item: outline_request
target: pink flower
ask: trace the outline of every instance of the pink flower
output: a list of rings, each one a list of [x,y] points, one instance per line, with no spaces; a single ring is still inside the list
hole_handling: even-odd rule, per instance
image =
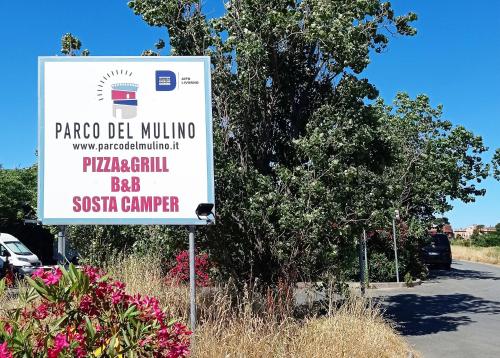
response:
[[[48,272],[45,278],[43,278],[44,283],[47,285],[54,285],[58,283],[62,275],[62,273],[59,267],[57,267],[54,271],[50,272]]]
[[[169,270],[167,277],[167,281],[178,282],[189,282],[189,252],[185,250],[179,253],[176,257],[176,265]],[[210,283],[208,272],[211,266],[208,260],[208,254],[204,253],[195,255],[195,263],[196,285],[204,287],[209,285]]]
[[[129,305],[134,305],[138,308],[142,306],[142,299],[140,295],[138,294],[137,294],[133,296],[129,296],[127,297]]]
[[[84,268],[83,266],[83,272],[88,276],[91,283],[94,283],[99,280],[102,276],[102,274],[98,268],[93,267],[89,266],[85,266]]]
[[[60,333],[56,335],[54,343],[55,344],[53,348],[48,349],[48,357],[51,358],[57,358],[60,352],[66,348],[68,348],[69,344],[65,335],[61,333]]]
[[[12,335],[13,329],[11,325],[7,322],[6,322],[4,326],[5,331],[10,335]]]
[[[116,291],[112,293],[111,300],[112,298],[112,303],[115,305],[119,303],[123,302],[125,296],[124,292],[120,291]]]
[[[66,335],[60,333],[56,335],[55,340],[55,347],[60,349],[61,350],[65,348],[69,347],[69,343],[67,341]]]
[[[34,314],[33,315],[36,319],[40,320],[45,319],[48,315],[48,305],[43,303],[42,303],[34,310]]]
[[[40,352],[44,349],[45,345],[45,343],[43,339],[39,337],[37,337],[35,338],[35,342],[34,351],[36,352]]]
[[[118,289],[120,290],[124,290],[126,286],[125,283],[124,283],[120,281],[116,281],[114,282],[113,282],[112,286],[113,286]]]
[[[82,296],[79,306],[79,308],[84,314],[91,315],[91,316],[97,314],[97,310],[93,301],[92,295],[86,294]]]
[[[94,291],[97,298],[98,297],[100,299],[104,298],[105,296],[111,292],[111,287],[105,282],[101,282],[97,283],[97,286]]]
[[[74,349],[75,356],[78,358],[82,358],[87,357],[87,353],[86,352],[82,347],[79,346]]]
[[[59,354],[59,351],[55,348],[49,348],[47,354],[48,352],[48,358],[57,358]]]
[[[7,342],[3,342],[5,343],[0,344],[0,358],[13,358],[13,356],[9,349],[8,350]]]
[[[38,268],[38,269],[33,272],[32,271],[31,277],[35,278],[37,277],[41,278],[45,277],[45,270],[42,268]]]
[[[54,285],[58,283],[62,275],[62,273],[59,267],[52,271],[45,271],[44,269],[40,268],[33,272],[32,275],[33,278],[40,278],[45,284],[49,286]]]

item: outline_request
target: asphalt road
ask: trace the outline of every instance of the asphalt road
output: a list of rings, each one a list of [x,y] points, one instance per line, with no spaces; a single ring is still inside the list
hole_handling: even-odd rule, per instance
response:
[[[385,315],[396,323],[396,327],[416,349],[422,353],[425,358],[440,357],[500,357],[500,267],[454,260],[451,271],[437,270],[431,272],[431,277],[419,287],[385,290],[375,290],[372,294],[380,297],[386,310]]]

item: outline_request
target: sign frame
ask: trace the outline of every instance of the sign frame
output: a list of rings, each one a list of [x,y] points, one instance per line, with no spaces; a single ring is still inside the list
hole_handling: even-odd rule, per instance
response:
[[[44,218],[44,211],[45,147],[45,64],[52,62],[115,62],[119,63],[136,62],[155,62],[159,63],[184,62],[202,62],[204,67],[205,92],[204,90],[206,150],[207,172],[207,202],[215,204],[214,180],[213,145],[212,110],[211,83],[211,65],[209,56],[89,56],[38,56],[38,201],[37,210],[38,220],[45,225],[208,225],[207,220],[195,218],[108,218]],[[209,224],[214,224],[215,218]],[[65,170],[61,168],[61,174]],[[196,206],[192,211],[195,212]]]

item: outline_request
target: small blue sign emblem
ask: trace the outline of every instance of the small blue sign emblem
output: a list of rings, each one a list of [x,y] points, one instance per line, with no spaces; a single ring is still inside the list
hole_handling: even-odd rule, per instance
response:
[[[171,91],[175,89],[176,87],[176,77],[175,73],[171,71],[166,70],[164,71],[156,71],[156,90],[159,91]]]

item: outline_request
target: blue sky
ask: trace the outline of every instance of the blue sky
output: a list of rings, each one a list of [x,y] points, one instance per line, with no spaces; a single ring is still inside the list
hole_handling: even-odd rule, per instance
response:
[[[394,37],[385,53],[373,56],[365,75],[375,84],[386,101],[391,101],[399,90],[405,91],[414,96],[420,92],[430,96],[434,104],[444,104],[444,117],[471,130],[482,137],[491,150],[485,158],[490,159],[494,148],[500,147],[500,28],[497,17],[500,12],[500,1],[480,0],[417,1],[395,0],[393,4],[398,13],[413,11],[420,17],[415,25],[418,29],[418,35],[411,38]],[[59,54],[61,36],[68,31],[77,35],[93,55],[139,55],[143,49],[150,48],[159,37],[166,38],[166,30],[150,27],[132,13],[123,0],[100,0],[76,1],[48,0],[32,2],[11,1],[2,3],[0,15],[0,63],[2,83],[0,87],[0,164],[7,168],[28,166],[34,163],[37,144],[37,56]],[[455,228],[475,223],[494,224],[500,221],[500,183],[489,178],[482,186],[487,189],[487,195],[470,204],[456,203],[454,209],[447,214]],[[210,0],[205,3],[205,10],[212,16],[222,12],[222,2]]]

